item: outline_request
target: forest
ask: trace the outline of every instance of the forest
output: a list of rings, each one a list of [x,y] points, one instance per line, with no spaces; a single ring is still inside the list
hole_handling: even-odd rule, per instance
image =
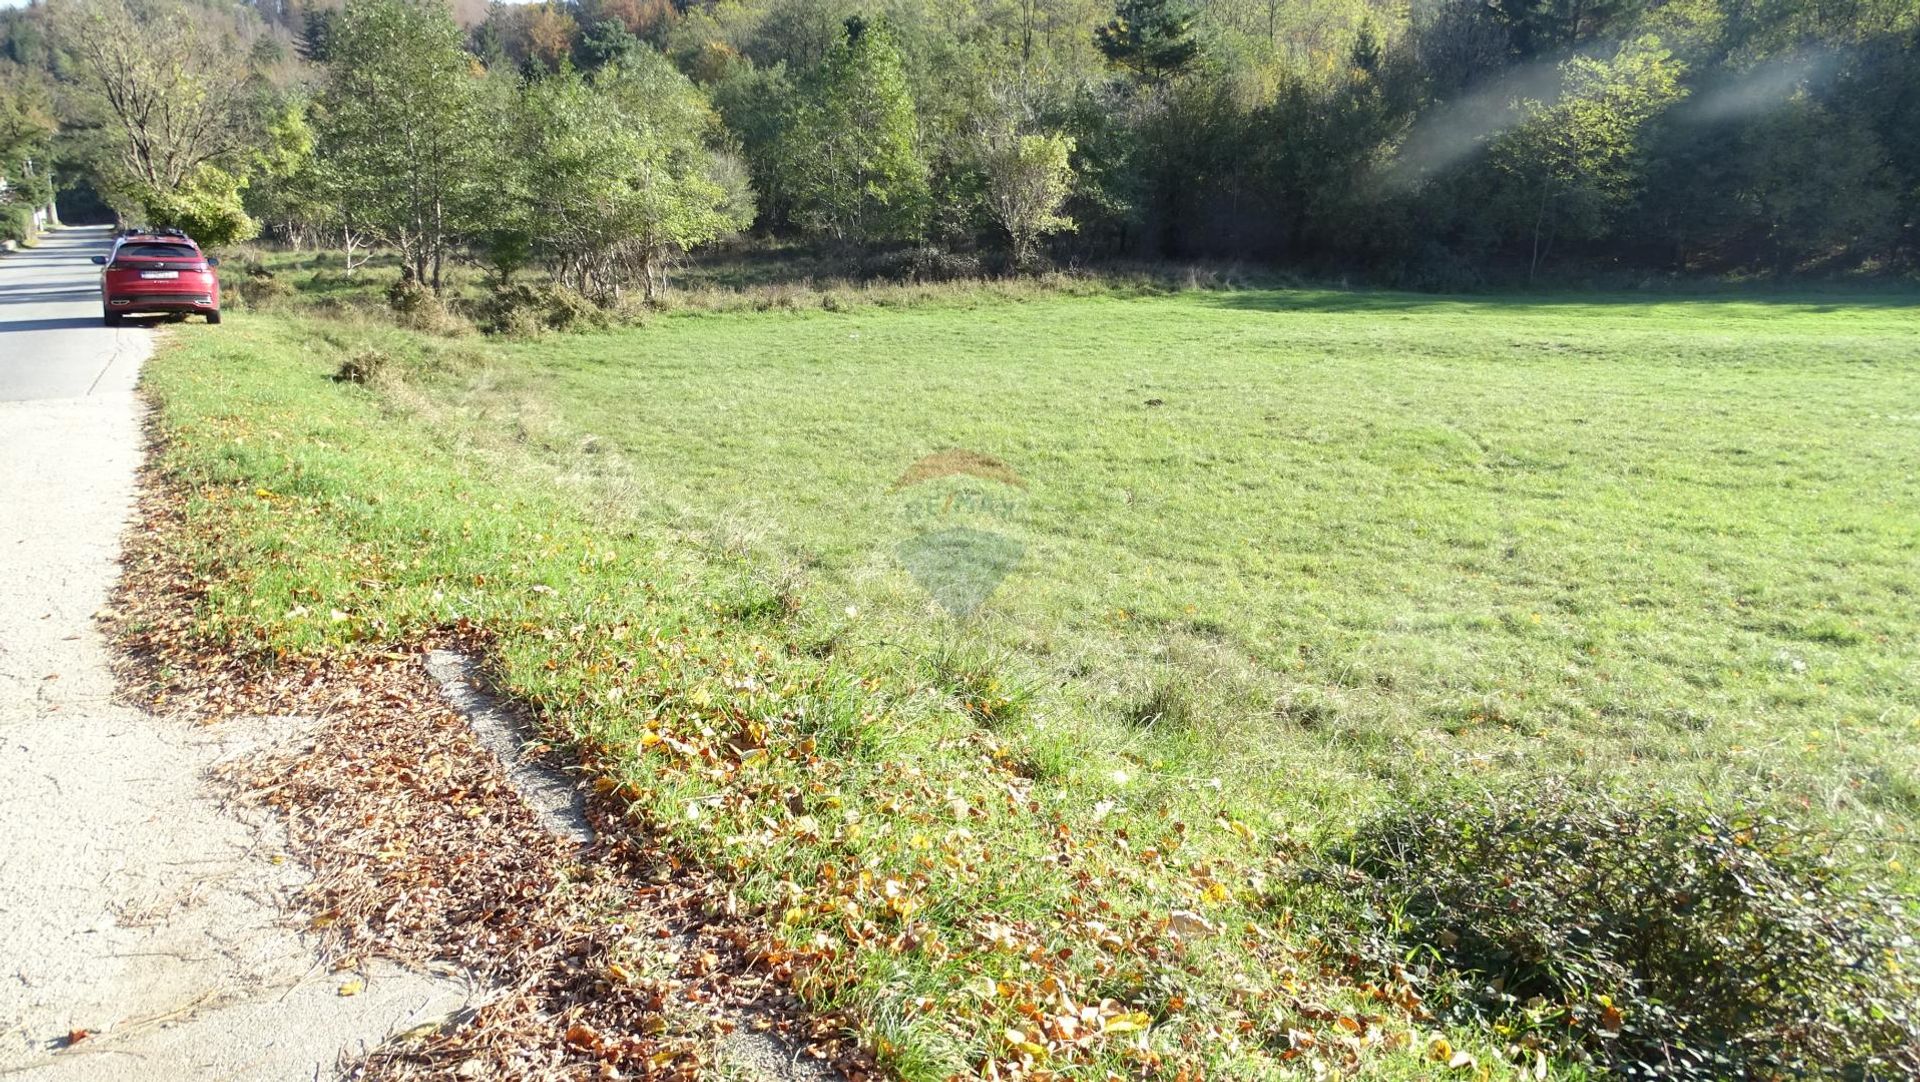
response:
[[[1195,0],[591,0],[484,6],[417,0],[234,4],[223,0],[52,0],[0,14],[0,164],[18,209],[59,186],[67,214],[179,225],[214,245],[260,236],[297,245],[396,250],[417,280],[437,287],[450,260],[504,274],[536,266],[589,296],[660,289],[683,256],[736,236],[823,253],[874,274],[957,277],[1122,260],[1227,260],[1437,292],[1537,282],[1631,285],[1678,277],[1898,276],[1912,273],[1920,232],[1920,0]]]

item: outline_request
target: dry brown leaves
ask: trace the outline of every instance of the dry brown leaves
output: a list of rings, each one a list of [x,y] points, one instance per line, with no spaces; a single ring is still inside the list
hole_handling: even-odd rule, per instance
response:
[[[371,958],[460,968],[484,989],[472,1010],[389,1042],[354,1067],[354,1077],[369,1079],[693,1079],[709,1068],[723,1035],[739,1025],[777,1032],[856,1079],[873,1075],[872,1063],[846,1040],[844,1020],[806,1016],[776,976],[752,961],[752,944],[764,940],[710,879],[652,843],[603,799],[588,804],[599,841],[583,850],[546,832],[511,787],[502,768],[424,674],[425,643],[375,656],[263,668],[194,644],[191,613],[203,587],[169,541],[187,528],[175,492],[149,473],[125,556],[125,576],[106,622],[129,654],[122,684],[141,706],[201,720],[236,715],[298,715],[322,718],[310,746],[243,762],[225,772],[240,797],[273,808],[285,822],[289,849],[313,874],[299,905],[329,957],[344,968]]]

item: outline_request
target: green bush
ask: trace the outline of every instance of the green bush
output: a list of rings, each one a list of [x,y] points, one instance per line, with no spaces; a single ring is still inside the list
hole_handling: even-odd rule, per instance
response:
[[[1864,881],[1846,865],[1851,842],[1747,803],[1717,810],[1658,795],[1626,802],[1590,789],[1552,782],[1529,790],[1498,793],[1434,792],[1366,824],[1323,872],[1336,882],[1357,887],[1373,932],[1362,936],[1362,952],[1385,964],[1414,958],[1436,1008],[1493,1022],[1522,1042],[1637,1077],[1689,1079],[1804,1077],[1892,1078],[1920,1074],[1920,981],[1916,981],[1914,901]]]
[[[1424,243],[1390,275],[1390,281],[1395,287],[1424,293],[1459,293],[1473,291],[1485,287],[1480,260],[1466,256],[1439,242],[1430,240]]]
[[[202,165],[187,183],[172,191],[148,190],[141,197],[148,223],[156,227],[180,228],[204,248],[217,249],[248,240],[259,234],[259,226],[246,212],[242,197],[245,181],[211,165]]]
[[[0,204],[0,240],[10,240],[23,245],[33,240],[33,208],[20,204]]]

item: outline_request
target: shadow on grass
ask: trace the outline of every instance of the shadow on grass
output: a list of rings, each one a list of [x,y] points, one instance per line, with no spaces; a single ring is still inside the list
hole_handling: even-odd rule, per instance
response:
[[[1823,290],[1806,289],[1780,290],[1730,287],[1708,291],[1649,292],[1434,294],[1364,290],[1300,289],[1213,291],[1200,294],[1206,303],[1244,311],[1359,314],[1432,312],[1465,313],[1511,313],[1524,311],[1571,312],[1601,308],[1650,308],[1695,304],[1764,306],[1781,314],[1814,314],[1866,309],[1920,309],[1920,288],[1885,287]]]
[[[688,259],[675,276],[675,287],[682,289],[713,288],[739,290],[777,286],[797,286],[814,282],[858,278],[858,261],[819,254],[797,245],[745,245],[719,250]]]

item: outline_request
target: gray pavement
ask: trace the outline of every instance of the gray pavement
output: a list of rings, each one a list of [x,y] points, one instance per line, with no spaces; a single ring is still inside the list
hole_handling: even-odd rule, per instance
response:
[[[110,251],[111,231],[107,226],[56,230],[38,248],[0,255],[0,402],[42,399],[77,399],[94,394],[131,393],[140,360],[149,348],[153,330],[139,326],[104,327],[98,287],[99,270],[87,257]]]
[[[141,410],[134,383],[156,331],[102,327],[90,254],[106,247],[105,230],[66,230],[32,253],[0,254],[0,1077],[54,1081],[311,1080],[334,1077],[338,1063],[392,1033],[458,1009],[467,997],[462,984],[382,965],[355,975],[334,972],[315,955],[287,905],[303,874],[284,856],[276,822],[236,817],[208,784],[207,771],[224,758],[301,737],[301,719],[238,719],[211,726],[155,717],[117,700],[111,653],[93,617],[110,599],[141,457]]]

